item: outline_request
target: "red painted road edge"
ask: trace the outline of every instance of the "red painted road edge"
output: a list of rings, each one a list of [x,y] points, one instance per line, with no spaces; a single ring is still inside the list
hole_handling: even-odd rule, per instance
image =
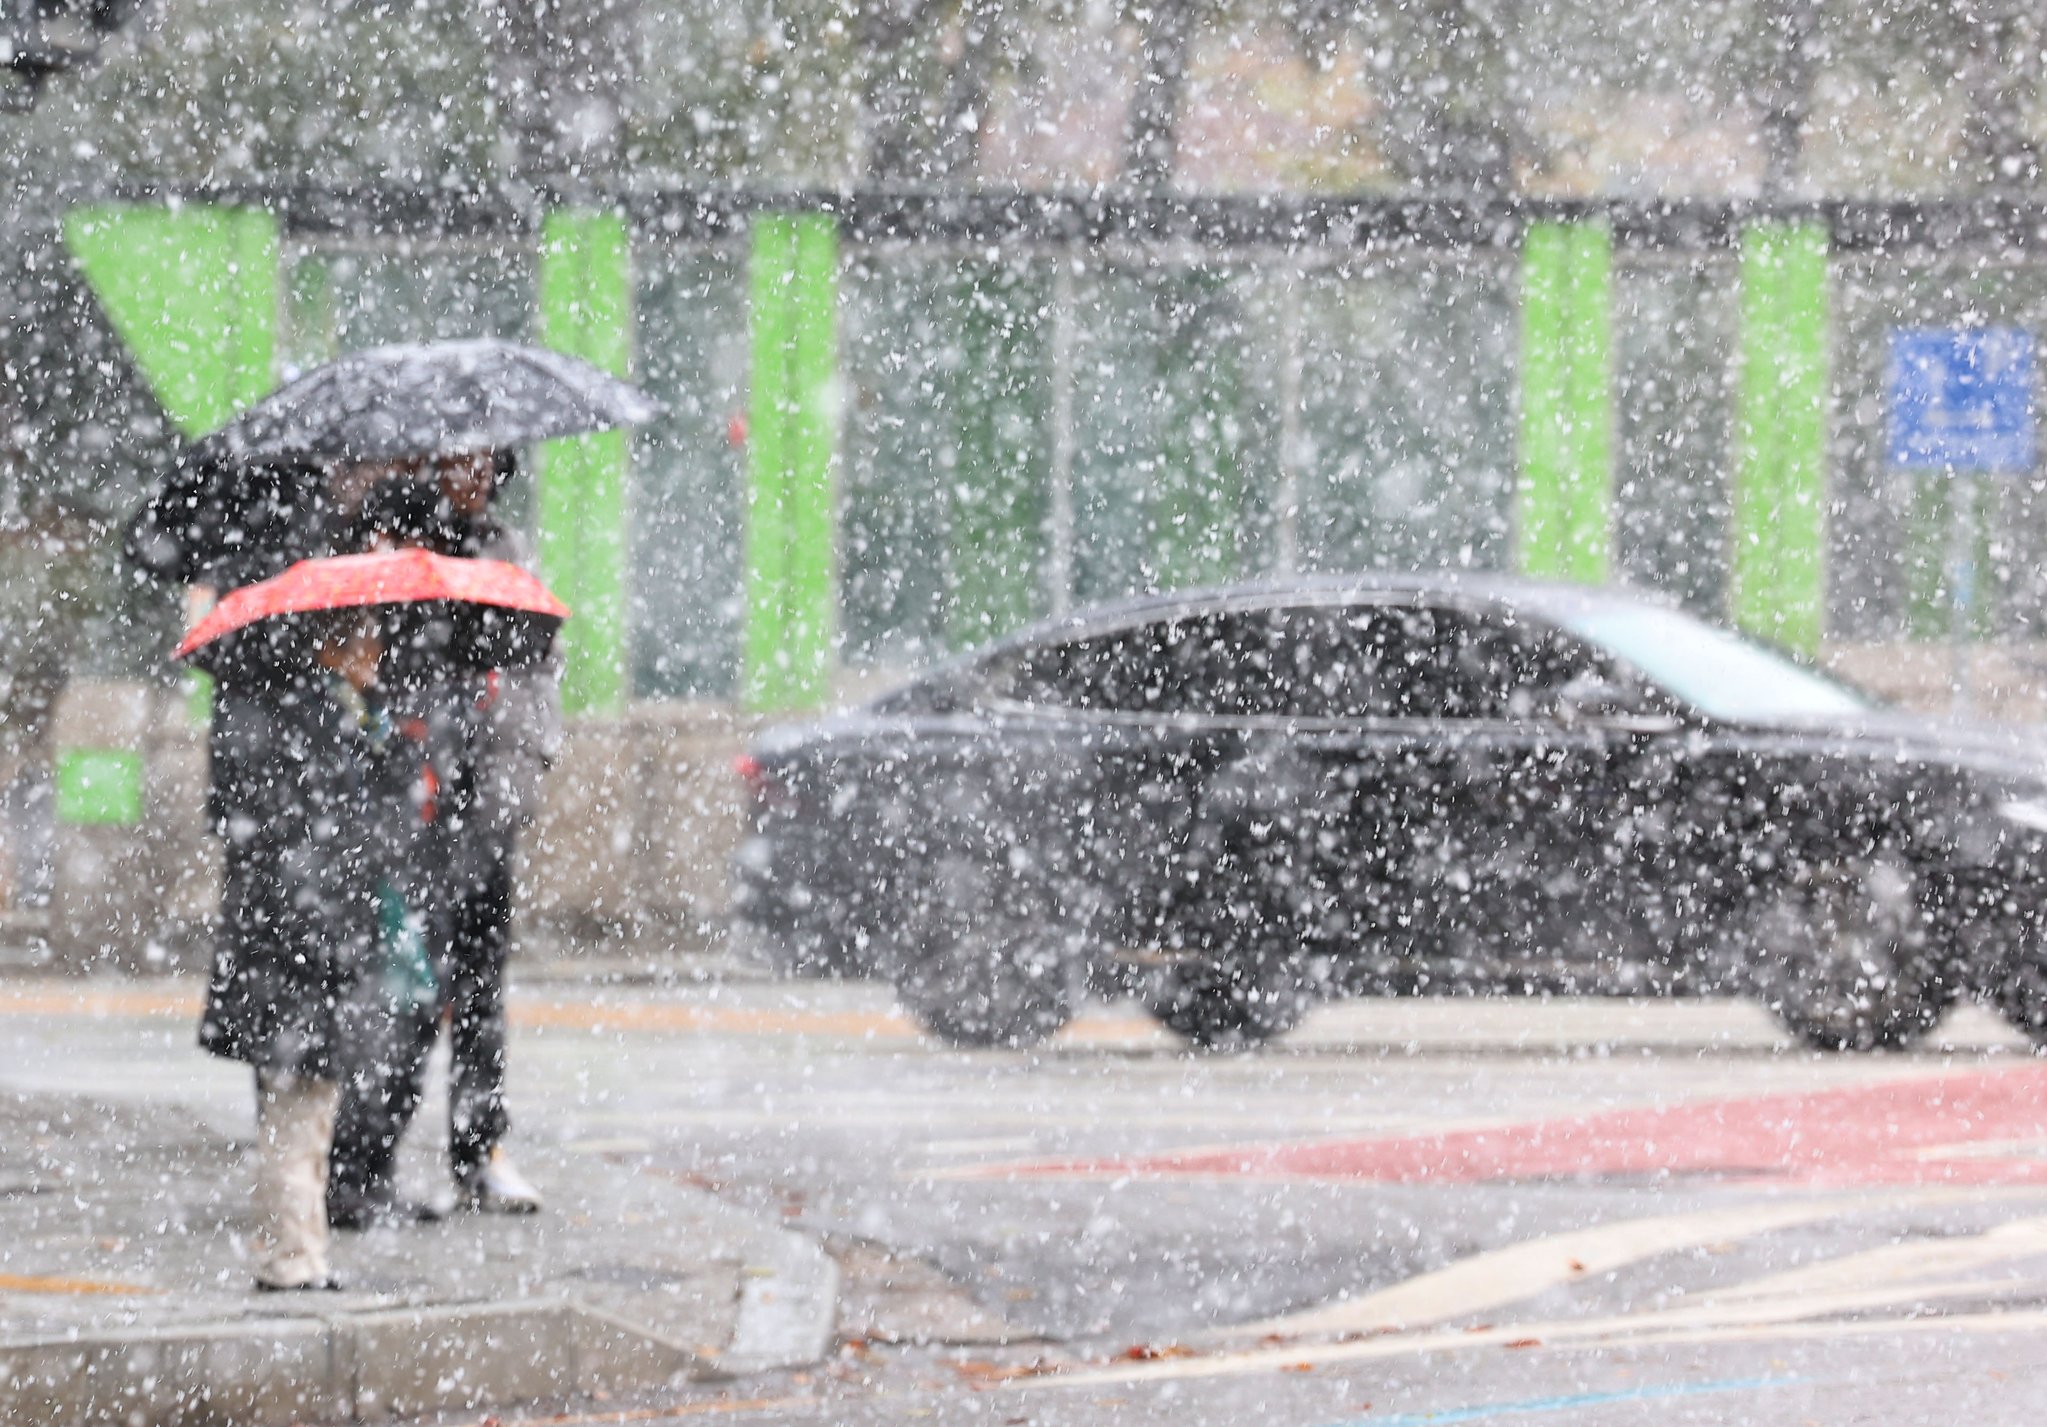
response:
[[[1671,1176],[1699,1176],[1803,1186],[2047,1184],[2047,1067],[2020,1066],[2007,1069],[1916,1077],[1829,1091],[1733,1098],[1618,1111],[1451,1133],[1371,1139],[1322,1140],[1141,1156],[1035,1161],[985,1167],[991,1178],[1222,1176],[1435,1183]]]

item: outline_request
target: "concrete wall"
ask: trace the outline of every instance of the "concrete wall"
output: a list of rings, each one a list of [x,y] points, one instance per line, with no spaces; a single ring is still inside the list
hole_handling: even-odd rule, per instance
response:
[[[634,706],[623,718],[574,722],[522,855],[520,937],[525,950],[550,954],[689,954],[717,948],[727,905],[726,864],[741,833],[742,803],[733,760],[757,724],[714,705],[673,703]],[[170,969],[205,965],[217,902],[218,848],[205,827],[206,740],[175,693],[131,684],[95,683],[74,686],[59,707],[57,749],[122,749],[143,754],[145,815],[139,825],[56,825],[53,892],[45,933],[51,961],[66,968]],[[41,919],[15,916],[16,927],[32,926]]]
[[[1945,713],[1955,705],[1956,671],[1953,651],[1945,644],[1901,643],[1830,646],[1824,662],[1836,673],[1902,707],[1930,713]],[[1968,703],[1974,717],[2027,724],[2047,720],[2047,643],[1988,644],[1971,649],[1967,661]]]

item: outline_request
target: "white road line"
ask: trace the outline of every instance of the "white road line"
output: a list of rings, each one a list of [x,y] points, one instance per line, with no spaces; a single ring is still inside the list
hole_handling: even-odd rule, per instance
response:
[[[1711,1327],[1629,1335],[1625,1340],[1629,1347],[1693,1345],[1730,1342],[1772,1342],[1817,1341],[1876,1336],[2035,1334],[2047,1329],[2047,1310],[2016,1309],[1948,1315],[1935,1314],[1824,1322]],[[1597,1340],[1557,1344],[1563,1350],[1604,1348],[1610,1344]]]
[[[1361,1297],[1232,1329],[1232,1335],[1327,1335],[1395,1330],[1425,1326],[1502,1306],[1652,1258],[1802,1225],[1875,1207],[1890,1208],[1955,1198],[1968,1192],[1942,1189],[1881,1195],[1772,1200],[1686,1214],[1624,1220],[1532,1240],[1479,1254]]]
[[[1416,1355],[1516,1346],[1628,1345],[1674,1340],[1670,1335],[1712,1334],[1769,1340],[1798,1333],[1785,1331],[1802,1320],[1984,1295],[1987,1286],[1979,1281],[1921,1284],[1800,1299],[1696,1307],[1614,1317],[1537,1321],[1474,1329],[1377,1336],[1358,1341],[1273,1346],[1239,1353],[1176,1359],[1022,1379],[1008,1385],[1017,1388],[1087,1388],[1240,1375]],[[1998,1291],[2037,1293],[2047,1289],[2047,1281],[1995,1284]],[[2047,1315],[2017,1310],[2009,1315],[1970,1315],[2005,1318],[2016,1328]],[[1870,1320],[1869,1331],[1877,1331],[1882,1320]]]
[[[2013,1220],[1980,1235],[1917,1240],[1894,1244],[1793,1269],[1705,1294],[1703,1302],[1732,1304],[1774,1298],[1833,1293],[1941,1278],[2000,1263],[2047,1256],[2047,1218]]]

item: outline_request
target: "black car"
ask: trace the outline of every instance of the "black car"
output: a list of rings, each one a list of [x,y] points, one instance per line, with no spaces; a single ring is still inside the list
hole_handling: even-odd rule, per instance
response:
[[[1087,992],[1139,995],[1158,1020],[1201,1046],[1245,1045],[1286,1031],[1315,999],[1334,994],[1522,990],[1755,994],[1809,1044],[1855,1050],[1900,1046],[1929,1029],[1958,995],[1989,994],[2027,1030],[2041,1030],[2047,989],[2037,916],[2047,855],[2047,765],[2016,731],[1945,724],[1895,712],[1810,668],[1654,600],[1623,591],[1447,575],[1343,577],[1138,600],[1047,624],[939,668],[852,713],[765,736],[743,760],[755,825],[737,864],[739,928],[789,968],[886,974],[926,1028],[960,1045],[1024,1045],[1056,1031]]]

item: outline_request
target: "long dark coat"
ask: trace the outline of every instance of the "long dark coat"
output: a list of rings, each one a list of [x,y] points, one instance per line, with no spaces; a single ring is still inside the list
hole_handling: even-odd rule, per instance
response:
[[[340,682],[316,674],[216,689],[211,741],[213,822],[223,844],[224,879],[215,964],[200,1028],[200,1044],[215,1054],[271,1069],[324,1079],[338,1078],[356,985],[371,972],[376,945],[378,885],[394,877],[406,817],[413,813],[411,779],[400,739],[381,740]]]
[[[562,665],[558,651],[553,651],[537,664],[472,677],[473,712],[465,777],[450,803],[457,834],[452,868],[456,887],[468,895],[491,884],[494,870],[511,860],[518,838],[537,813],[545,776],[560,751],[563,739],[560,686]],[[461,553],[470,557],[494,559],[534,571],[537,562],[522,536],[488,513],[467,523]]]

